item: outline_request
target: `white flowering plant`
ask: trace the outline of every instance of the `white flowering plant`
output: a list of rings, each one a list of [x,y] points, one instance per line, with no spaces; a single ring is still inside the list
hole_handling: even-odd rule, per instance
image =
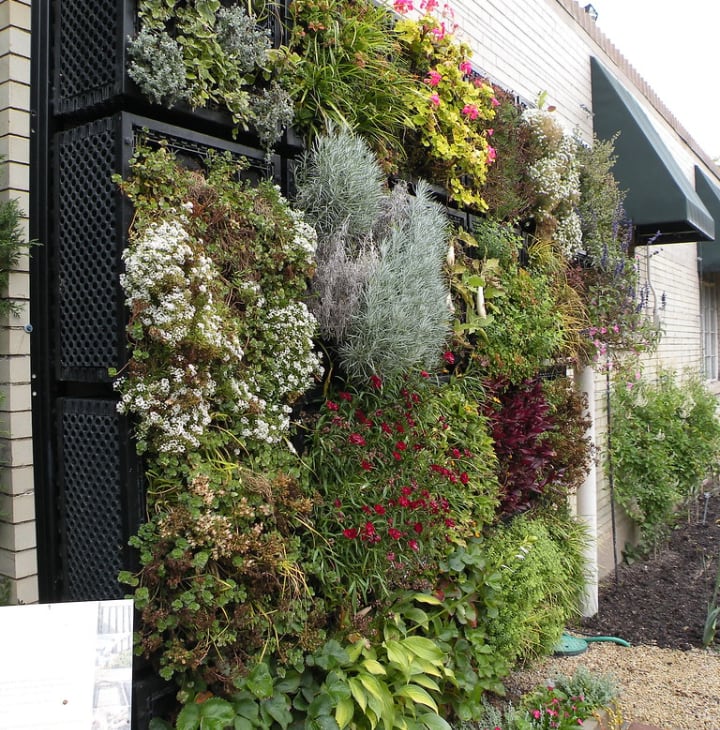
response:
[[[115,384],[121,395],[119,410],[136,417],[139,450],[175,454],[199,447],[208,428],[226,434],[235,447],[251,453],[268,444],[277,444],[288,430],[291,405],[313,383],[321,368],[313,343],[316,322],[301,299],[313,267],[315,232],[268,181],[257,186],[237,182],[237,163],[227,156],[209,156],[207,175],[181,169],[165,146],[153,151],[140,149],[132,164],[135,175],[122,186],[137,208],[130,244],[123,255],[125,271],[121,279],[131,317],[128,330],[133,356]]]
[[[582,250],[582,231],[576,208],[580,200],[580,168],[577,156],[578,143],[571,135],[564,131],[549,111],[541,109],[527,109],[522,116],[522,122],[529,126],[538,155],[526,172],[532,184],[537,201],[537,206],[534,211],[538,237],[552,239],[566,259],[570,259]]]
[[[122,573],[121,580],[135,588],[135,602],[142,615],[136,650],[155,662],[162,675],[188,687],[199,679],[208,686],[227,691],[259,656],[274,655],[281,661],[295,660],[294,647],[300,644],[311,649],[313,598],[307,588],[298,550],[313,502],[300,461],[289,445],[291,407],[316,381],[322,370],[314,345],[316,322],[303,301],[314,266],[316,233],[269,180],[254,184],[243,180],[244,164],[227,154],[208,154],[201,171],[182,168],[166,145],[153,149],[140,146],[131,161],[131,177],[119,183],[135,209],[121,280],[129,315],[130,357],[117,376],[118,410],[132,418],[139,452],[144,455],[148,488],[148,520],[131,540],[141,556],[137,574]]]

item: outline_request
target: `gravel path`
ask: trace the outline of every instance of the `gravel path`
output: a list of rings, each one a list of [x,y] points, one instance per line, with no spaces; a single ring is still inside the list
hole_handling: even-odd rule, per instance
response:
[[[666,730],[720,730],[720,653],[700,650],[684,651],[641,645],[628,648],[608,643],[591,643],[585,653],[571,657],[554,657],[544,660],[532,668],[516,673],[505,683],[512,696],[528,691],[557,674],[572,675],[576,667],[582,664],[596,674],[612,674],[621,687],[620,708],[624,719],[655,725]]]

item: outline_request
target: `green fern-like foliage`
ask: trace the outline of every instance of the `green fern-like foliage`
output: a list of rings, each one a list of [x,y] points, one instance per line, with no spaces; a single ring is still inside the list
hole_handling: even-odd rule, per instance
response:
[[[367,377],[374,373],[384,377],[395,377],[415,367],[431,370],[437,365],[449,333],[448,287],[443,275],[443,263],[449,240],[448,220],[439,205],[433,201],[428,185],[421,181],[412,196],[404,187],[397,187],[388,198],[389,214],[382,223],[383,230],[379,236],[379,260],[363,291],[359,309],[349,322],[347,339],[339,348],[345,372],[354,377]]]

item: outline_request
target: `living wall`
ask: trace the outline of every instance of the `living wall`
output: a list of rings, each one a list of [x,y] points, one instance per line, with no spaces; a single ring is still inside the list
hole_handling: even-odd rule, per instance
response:
[[[116,379],[120,411],[132,417],[148,483],[148,519],[134,539],[142,568],[122,575],[142,615],[136,648],[178,685],[178,716],[156,720],[153,727],[441,728],[482,717],[484,694],[499,691],[513,665],[550,651],[576,608],[584,584],[583,529],[569,513],[568,498],[582,481],[590,459],[583,402],[564,371],[622,350],[651,347],[657,337],[637,303],[637,272],[628,254],[620,194],[610,172],[611,148],[579,145],[543,108],[525,109],[472,70],[469,48],[456,40],[452,18],[425,0],[419,19],[404,18],[412,3],[399,1],[393,11],[359,0],[292,2],[288,46],[268,52],[254,23],[235,4],[198,0],[180,4],[141,2],[141,31],[133,45],[136,80],[152,97],[162,65],[142,67],[142,47],[168,47],[179,89],[175,97],[156,93],[154,101],[225,104],[239,127],[261,125],[251,97],[276,85],[293,100],[295,127],[307,138],[290,201],[269,182],[245,182],[242,161],[211,154],[202,169],[187,170],[163,145],[137,148],[128,180],[118,181],[135,210],[122,280],[129,314],[130,360]],[[473,226],[452,226],[449,208],[473,211]],[[251,46],[254,76],[236,64]]]

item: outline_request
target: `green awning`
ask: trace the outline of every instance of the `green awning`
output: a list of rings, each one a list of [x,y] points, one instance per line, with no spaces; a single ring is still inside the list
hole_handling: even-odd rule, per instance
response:
[[[712,216],[715,222],[716,230],[720,230],[720,188],[715,180],[705,174],[701,168],[695,165],[695,189],[701,200]],[[698,243],[698,267],[703,272],[720,272],[720,242],[713,241],[707,242]]]
[[[647,243],[651,238],[656,243],[669,243],[713,240],[715,233],[715,222],[639,103],[596,58],[591,57],[591,71],[594,131],[598,138],[608,140],[618,134],[615,144],[616,161],[613,172],[621,188],[626,191],[625,210],[635,227],[636,242]]]

